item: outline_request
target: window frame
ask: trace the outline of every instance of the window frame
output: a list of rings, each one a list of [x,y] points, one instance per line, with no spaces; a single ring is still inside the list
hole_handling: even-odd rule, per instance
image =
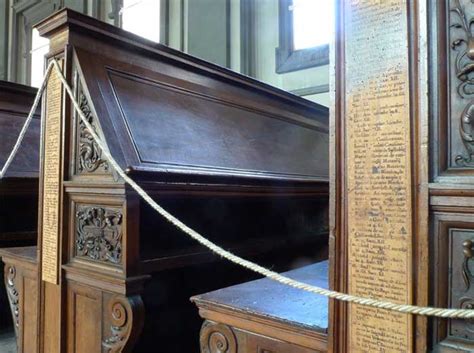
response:
[[[169,0],[158,0],[160,9],[160,27],[159,44],[168,45],[169,43],[169,34],[168,30],[169,16]],[[120,6],[117,11],[118,15],[118,22],[117,26],[125,30],[123,27],[123,12],[120,12]],[[123,4],[123,1],[120,2]]]
[[[279,46],[276,50],[276,72],[281,74],[329,64],[329,44],[325,44],[310,48],[295,50],[294,48],[293,31],[293,11],[289,9],[293,4],[293,0],[279,0]]]

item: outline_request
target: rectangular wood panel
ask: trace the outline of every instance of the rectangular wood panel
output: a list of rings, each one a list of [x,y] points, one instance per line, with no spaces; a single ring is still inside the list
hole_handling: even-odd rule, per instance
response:
[[[22,338],[23,346],[23,352],[29,352],[33,353],[37,352],[37,337],[38,339],[37,328],[38,313],[37,300],[38,284],[36,278],[34,279],[29,278],[25,277],[23,281],[23,293],[24,297],[23,302],[24,309],[23,310],[23,340]]]
[[[46,104],[46,117],[44,133],[43,197],[42,234],[42,280],[55,284],[58,284],[59,216],[61,161],[61,152],[60,154],[61,142],[60,136],[61,132],[61,82],[56,71],[53,70],[49,79],[47,90]]]
[[[74,329],[75,342],[74,353],[85,353],[100,352],[101,343],[100,340],[100,313],[100,307],[98,304],[96,299],[87,297],[80,294],[75,294],[75,301],[74,313],[75,317],[75,331]]]
[[[44,308],[42,308],[43,312],[43,321],[41,327],[42,335],[42,346],[40,349],[40,353],[60,353],[61,319],[61,309],[60,305],[61,301],[61,287],[47,282],[43,282],[43,295]]]
[[[406,1],[351,0],[344,3],[346,7],[346,86],[347,136],[347,169],[349,253],[349,293],[365,297],[385,299],[396,303],[410,303],[412,298],[411,287],[412,276],[411,271],[412,212],[411,195],[409,73],[407,7]],[[352,352],[410,352],[412,345],[412,325],[410,316],[352,304],[349,313],[349,346]]]
[[[326,177],[328,164],[328,140],[327,133],[317,125],[303,125],[297,121],[263,113],[257,110],[250,110],[225,101],[145,79],[139,79],[132,75],[109,70],[110,82],[122,114],[133,138],[141,162],[164,167],[195,167],[201,170],[212,169],[237,170],[248,173],[284,175],[303,178]],[[306,154],[312,158],[294,158]]]

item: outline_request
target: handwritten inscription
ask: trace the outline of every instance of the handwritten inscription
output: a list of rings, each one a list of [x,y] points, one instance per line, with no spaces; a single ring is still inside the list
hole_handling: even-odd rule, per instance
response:
[[[44,145],[43,186],[43,206],[42,229],[42,279],[45,281],[58,284],[59,219],[60,183],[61,150],[60,138],[61,130],[61,82],[56,71],[52,70],[47,89],[46,106],[46,116],[44,138]]]
[[[411,299],[411,241],[412,229],[410,147],[410,121],[406,2],[399,0],[354,0],[346,2],[346,93],[348,166],[348,209],[349,249],[349,293],[367,297],[384,299],[400,303],[409,303]],[[352,352],[409,352],[411,348],[411,321],[409,316],[352,304],[349,315],[350,345]]]

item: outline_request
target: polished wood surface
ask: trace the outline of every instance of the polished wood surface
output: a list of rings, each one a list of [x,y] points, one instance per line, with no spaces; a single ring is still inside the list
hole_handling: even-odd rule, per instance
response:
[[[36,112],[27,133],[17,154],[5,175],[0,181],[0,248],[35,244],[37,235],[38,183],[39,157],[40,127],[40,106]],[[3,81],[0,81],[0,168],[3,167],[16,141],[34,100],[37,90],[34,88]],[[3,284],[3,263],[0,267],[0,329],[5,330],[13,327],[9,308],[7,292]]]
[[[69,10],[62,10],[38,25],[39,34],[50,38],[50,54],[64,63],[64,73],[75,93],[82,110],[99,135],[104,137],[114,158],[158,202],[186,223],[228,249],[279,271],[285,271],[296,263],[313,262],[327,258],[328,143],[328,110],[323,107],[251,79],[154,43]],[[217,257],[188,238],[154,212],[116,174],[67,100],[61,101],[60,152],[58,180],[60,185],[58,200],[60,229],[57,236],[58,283],[39,281],[38,352],[59,352],[197,352],[201,321],[189,299],[194,295],[254,279],[254,275]],[[44,165],[47,149],[40,150],[40,260],[44,254],[43,219],[46,199],[45,173],[52,167]],[[45,271],[41,260],[38,265],[38,277]],[[46,108],[44,122],[52,112]]]
[[[349,198],[358,192],[348,180],[354,177],[347,168],[352,162],[348,149],[357,148],[355,144],[368,143],[360,164],[367,172],[367,177],[359,178],[362,187],[369,187],[373,192],[369,198],[380,188],[375,182],[383,173],[388,177],[389,173],[378,168],[381,163],[389,163],[390,158],[381,157],[378,163],[374,158],[374,139],[384,140],[384,128],[373,125],[354,139],[349,125],[367,120],[362,108],[357,115],[351,114],[357,107],[366,107],[368,116],[378,116],[382,125],[401,123],[406,127],[397,130],[404,131],[404,146],[410,150],[404,156],[409,159],[404,169],[398,169],[403,175],[403,182],[408,184],[405,194],[410,195],[400,201],[410,203],[411,215],[407,215],[410,231],[398,239],[404,239],[406,246],[397,250],[407,251],[394,259],[401,262],[400,282],[406,289],[398,292],[399,296],[390,298],[396,301],[403,297],[415,304],[423,306],[430,304],[430,256],[429,245],[433,239],[429,228],[428,213],[429,163],[432,159],[428,147],[431,111],[428,107],[428,84],[431,80],[429,69],[437,70],[437,65],[428,66],[427,33],[427,2],[413,0],[376,4],[372,1],[338,2],[336,14],[336,35],[332,61],[335,68],[332,79],[332,86],[334,90],[331,129],[331,177],[331,233],[330,238],[331,288],[346,293],[351,292],[353,260],[367,261],[363,252],[378,248],[383,262],[388,260],[388,268],[394,263],[387,259],[388,249],[378,245],[369,246],[357,257],[349,254],[350,242],[357,240],[358,233],[349,219]],[[376,350],[425,352],[428,348],[428,319],[418,316],[394,324],[404,329],[395,334],[403,339],[393,339],[393,324],[388,320],[372,323],[375,317],[370,310],[362,310],[359,316],[366,325],[359,325],[359,335],[354,335],[349,305],[333,301],[330,306],[329,350],[335,352],[365,351],[361,346],[367,343],[366,351]],[[381,214],[392,213],[395,198],[380,206],[380,212],[371,213],[376,209],[376,203],[371,203],[369,209],[363,205],[351,204],[356,211],[352,219],[373,222],[375,232],[379,225],[383,231],[372,238],[381,244],[390,238],[391,231],[399,232],[395,222],[382,222]],[[397,80],[387,78],[396,72],[408,76],[403,87],[404,100],[399,109],[392,111],[393,116],[385,116],[388,103],[402,93],[386,92],[384,101],[383,88]],[[354,66],[359,68],[370,67],[374,74],[358,81],[352,70]],[[373,290],[372,297],[385,297],[387,290],[382,286],[370,285]],[[383,192],[397,195],[399,190],[390,184]],[[351,88],[351,80],[362,87],[363,95]],[[404,62],[388,71],[389,66],[395,58]],[[378,262],[367,266],[368,271],[376,270]],[[400,30],[393,30],[393,23],[406,27]],[[382,145],[382,151],[390,146],[388,142]],[[400,50],[396,55],[388,55],[393,50]],[[376,331],[373,337],[367,337],[367,333]],[[372,282],[373,277],[369,271],[368,282]],[[396,7],[400,10],[396,16],[393,11]],[[351,31],[350,23],[358,32]],[[360,278],[364,277],[363,273],[356,274]],[[369,94],[374,88],[376,95]],[[361,45],[355,45],[358,39]],[[397,115],[403,110],[403,116]],[[397,346],[403,341],[403,347]],[[387,341],[392,348],[387,348]]]
[[[190,298],[198,306],[201,317],[206,320],[201,330],[201,352],[213,352],[217,346],[216,341],[210,338],[214,335],[220,334],[227,340],[229,348],[223,352],[229,353],[233,352],[246,353],[256,352],[255,341],[261,351],[282,352],[327,352],[328,299],[280,284],[268,279],[260,279],[255,281],[244,283]],[[283,273],[284,275],[299,281],[328,289],[328,260]],[[235,338],[236,344],[235,348],[231,348],[230,341]]]
[[[29,128],[15,158],[4,176],[0,181],[0,247],[11,246],[16,246],[35,243],[36,237],[37,204],[39,159],[40,127],[40,108],[38,108]],[[30,109],[36,94],[37,89],[0,80],[0,166],[3,167],[16,141]]]
[[[11,311],[11,315],[16,336],[18,353],[33,353],[37,352],[37,347],[38,337],[37,333],[38,317],[38,297],[37,246],[9,248],[0,249],[0,256],[1,260],[5,265],[5,286]]]
[[[473,61],[468,44],[474,39],[472,29],[462,25],[470,22],[474,16],[474,3],[465,0],[451,1],[435,2],[430,6],[429,28],[432,39],[429,43],[429,64],[432,68],[429,94],[430,124],[430,164],[429,207],[430,235],[429,243],[430,265],[430,301],[433,306],[459,308],[473,308],[474,300],[474,290],[472,273],[474,229],[473,217],[474,213],[474,174],[472,130],[472,115],[473,111],[472,94],[473,84],[470,80],[473,74]],[[470,352],[474,350],[474,337],[471,321],[434,319],[429,321],[428,343],[433,352]]]
[[[2,137],[0,141],[0,166],[3,166],[17,140],[19,133],[33,104],[37,89],[30,87],[4,81],[0,81],[0,131]],[[40,116],[41,106],[39,106],[15,158],[7,171],[5,178],[38,178],[39,162],[40,122]]]

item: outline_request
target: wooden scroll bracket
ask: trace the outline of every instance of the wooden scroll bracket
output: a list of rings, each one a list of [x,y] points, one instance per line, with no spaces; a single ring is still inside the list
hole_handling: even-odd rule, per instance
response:
[[[237,341],[235,335],[233,331],[229,326],[207,320],[203,324],[201,330],[200,339],[201,353],[237,353]]]
[[[110,299],[108,303],[108,309],[109,319],[104,321],[109,327],[109,333],[103,341],[102,345],[104,353],[132,352],[134,346],[143,327],[145,311],[143,302],[140,295],[136,295],[129,297],[115,296]]]

